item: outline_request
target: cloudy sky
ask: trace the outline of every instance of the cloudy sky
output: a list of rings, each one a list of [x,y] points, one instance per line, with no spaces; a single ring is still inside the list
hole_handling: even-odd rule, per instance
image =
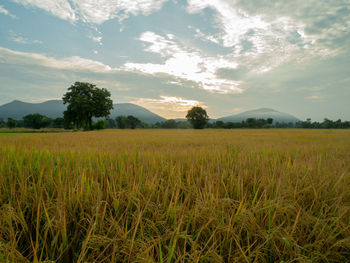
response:
[[[225,116],[256,108],[267,107],[292,114],[302,119],[310,118],[321,121],[324,117],[335,119],[340,118],[350,120],[350,0],[145,0],[1,0],[0,5],[0,105],[16,99],[31,102],[36,102],[61,98],[68,87],[76,81],[85,81],[110,90],[115,103],[130,102],[143,106],[167,118],[184,117],[187,110],[194,105],[205,106],[211,118]]]

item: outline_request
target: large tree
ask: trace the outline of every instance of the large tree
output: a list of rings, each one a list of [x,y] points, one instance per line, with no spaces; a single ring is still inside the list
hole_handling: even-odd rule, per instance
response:
[[[44,115],[42,115],[38,113],[33,113],[35,114],[29,114],[23,117],[24,125],[26,127],[37,129],[38,129],[49,126],[50,124],[50,119]]]
[[[98,88],[93,84],[82,82],[75,82],[69,89],[68,87],[68,92],[64,94],[63,99],[64,104],[68,104],[67,109],[64,113],[64,118],[66,123],[72,123],[78,128],[84,127],[85,128],[92,129],[92,117],[106,117],[110,114],[110,110],[113,109],[113,102],[110,98],[111,95],[109,91],[103,88],[102,89]]]
[[[186,117],[195,129],[203,129],[207,123],[209,119],[209,117],[206,112],[202,107],[196,106],[194,107],[188,111]]]

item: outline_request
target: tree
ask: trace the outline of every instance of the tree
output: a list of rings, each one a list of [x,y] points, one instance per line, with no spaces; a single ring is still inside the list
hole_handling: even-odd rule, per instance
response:
[[[204,109],[198,106],[196,106],[189,110],[186,116],[186,117],[195,129],[203,129],[207,123],[209,119],[209,117]]]
[[[63,99],[64,104],[68,104],[67,109],[64,113],[64,118],[67,127],[69,123],[73,123],[77,128],[86,128],[90,130],[92,129],[92,117],[106,117],[110,114],[110,110],[113,109],[113,102],[110,98],[111,95],[109,91],[103,88],[102,89],[98,88],[93,84],[82,82],[75,82],[69,89],[68,87],[68,92],[64,94]]]
[[[50,119],[47,117],[38,113],[33,113],[35,114],[29,114],[23,117],[24,125],[26,127],[37,129],[38,129],[49,126],[50,122]]]
[[[53,119],[52,124],[53,122],[53,127],[56,128],[63,128],[64,126],[64,118],[60,117]]]
[[[93,128],[94,130],[98,130],[105,129],[106,127],[106,122],[104,120],[100,120],[95,123],[93,123]]]
[[[19,123],[15,120],[11,118],[8,118],[7,125],[7,127],[11,129],[16,127],[18,124]]]
[[[120,129],[125,129],[127,125],[127,118],[124,116],[120,116],[116,117],[117,128],[118,127]]]
[[[1,118],[0,119],[0,128],[5,127],[6,126],[6,122]]]
[[[131,115],[129,115],[129,117],[128,115],[126,119],[127,127],[128,127],[132,129],[134,129],[139,125],[141,124],[141,121],[137,118]]]

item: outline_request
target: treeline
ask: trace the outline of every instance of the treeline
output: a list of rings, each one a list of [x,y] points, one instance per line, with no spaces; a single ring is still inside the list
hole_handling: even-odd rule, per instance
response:
[[[34,114],[29,114],[22,118],[22,120],[16,120],[12,118],[8,118],[7,121],[4,120],[0,118],[0,127],[7,127],[11,129],[20,127],[21,128],[30,128],[37,129],[49,127],[52,128],[64,128],[64,119],[62,118],[56,118],[52,119],[47,117],[47,116],[36,113]]]
[[[228,122],[218,121],[211,123],[207,123],[207,128],[233,129],[236,128],[294,128],[317,129],[346,129],[350,128],[350,121],[344,121],[344,122],[339,119],[337,121],[333,121],[325,118],[323,122],[312,122],[310,118],[305,121],[300,121],[295,123],[291,122],[287,123],[283,122],[276,122],[274,123],[272,118],[266,119],[262,119],[248,118],[247,120],[240,122]]]
[[[350,121],[341,121],[339,118],[337,121],[333,121],[326,118],[323,122],[312,122],[310,118],[305,121],[301,121],[294,123],[284,123],[276,122],[274,123],[272,118],[263,119],[247,118],[249,119],[239,122],[226,122],[220,121],[210,122],[206,124],[205,128],[220,129],[228,129],[251,128],[257,129],[262,128],[294,128],[317,129],[350,129]],[[179,121],[171,119],[161,122],[157,122],[153,124],[146,123],[131,115],[127,116],[119,116],[114,119],[100,119],[93,122],[93,129],[103,129],[108,128],[112,129],[116,128],[121,129],[182,129],[188,129],[192,128],[191,124],[187,121]],[[37,129],[44,128],[58,128],[73,129],[74,127],[66,123],[65,122],[63,117],[55,118],[48,118],[47,116],[36,113],[27,115],[21,120],[16,120],[8,117],[7,121],[0,118],[0,128],[7,127],[11,129],[16,127]]]
[[[172,119],[161,122],[157,122],[153,124],[146,123],[141,121],[137,118],[133,116],[129,115],[130,116],[119,116],[114,119],[107,119],[106,122],[106,127],[109,128],[130,129],[140,128],[155,129],[187,129],[192,128],[189,122],[187,121],[177,121]]]

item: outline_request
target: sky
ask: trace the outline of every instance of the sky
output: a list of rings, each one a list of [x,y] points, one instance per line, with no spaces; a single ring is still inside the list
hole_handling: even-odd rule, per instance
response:
[[[212,119],[258,108],[271,108],[294,115],[303,120],[310,118],[319,121],[325,118],[350,120],[350,0],[138,0],[0,0],[0,105],[16,100],[30,102],[40,102],[52,99],[60,99],[70,86],[77,81],[92,83],[111,92],[114,103],[130,102],[144,107],[166,118],[184,118],[188,109],[197,105],[204,107]]]

